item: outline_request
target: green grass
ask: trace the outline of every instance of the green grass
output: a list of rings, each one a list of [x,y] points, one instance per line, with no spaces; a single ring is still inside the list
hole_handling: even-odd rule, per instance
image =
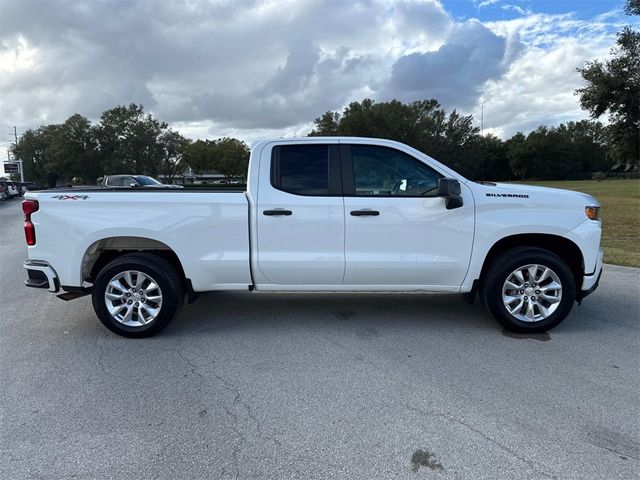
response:
[[[632,180],[604,180],[599,182],[594,180],[572,181],[551,181],[521,182],[527,184],[566,189],[584,192],[594,196],[602,203],[601,215],[603,226],[602,246],[605,253],[604,259],[606,263],[636,267],[640,267],[640,180],[634,179]]]

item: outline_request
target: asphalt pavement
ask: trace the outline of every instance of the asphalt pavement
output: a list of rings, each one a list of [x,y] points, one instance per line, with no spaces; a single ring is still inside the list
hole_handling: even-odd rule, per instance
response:
[[[531,337],[506,334],[480,306],[468,306],[460,296],[379,294],[286,294],[212,293],[185,307],[180,317],[157,337],[141,340],[122,339],[103,328],[93,313],[89,296],[66,302],[46,292],[25,288],[22,262],[26,256],[19,199],[0,203],[0,479],[369,479],[636,479],[640,474],[640,269],[606,266],[599,289],[550,333]]]

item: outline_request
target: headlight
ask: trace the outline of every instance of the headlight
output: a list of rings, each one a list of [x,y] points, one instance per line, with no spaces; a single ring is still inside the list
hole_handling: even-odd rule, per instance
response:
[[[596,220],[600,220],[600,207],[598,206],[586,206],[585,209],[585,213],[588,218],[595,221]]]

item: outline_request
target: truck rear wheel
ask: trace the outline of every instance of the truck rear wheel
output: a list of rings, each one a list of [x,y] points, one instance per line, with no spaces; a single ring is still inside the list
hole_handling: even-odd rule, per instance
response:
[[[154,336],[174,319],[182,308],[184,297],[183,282],[173,266],[160,256],[148,253],[134,253],[124,255],[115,259],[102,268],[95,279],[92,296],[94,310],[102,323],[111,331],[121,336],[138,338]]]
[[[508,330],[523,333],[535,333],[547,331],[562,322],[569,313],[575,300],[576,288],[572,271],[562,259],[553,253],[540,248],[530,247],[520,247],[508,251],[495,258],[489,268],[482,286],[482,295],[486,306],[492,315]]]

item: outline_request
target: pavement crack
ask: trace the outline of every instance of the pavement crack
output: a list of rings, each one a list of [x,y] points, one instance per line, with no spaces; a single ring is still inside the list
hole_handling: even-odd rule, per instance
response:
[[[114,378],[118,378],[119,376],[109,371],[106,367],[104,363],[105,351],[104,344],[101,342],[99,337],[97,337],[94,343],[97,348],[98,352],[97,361],[98,368],[101,370],[104,375]]]
[[[616,454],[620,456],[622,456],[633,459],[634,460],[640,460],[638,457],[628,453],[627,452],[618,450],[595,442],[587,439],[586,442],[587,443],[594,446],[602,449]]]
[[[263,437],[263,426],[248,402],[244,401],[238,386],[219,372],[213,365],[213,360],[209,367],[197,364],[184,353],[182,348],[178,348],[175,353],[188,365],[191,374],[196,376],[205,384],[210,380],[215,381],[222,387],[222,391],[227,393],[229,400],[225,401],[224,394],[219,405],[232,421],[232,429],[238,440],[233,447],[232,454],[233,473],[223,469],[221,473],[220,478],[230,475],[237,480],[240,476],[240,457],[244,448],[249,442],[244,432],[243,422],[247,420],[254,425],[258,438]],[[204,389],[212,396],[221,394],[220,389],[212,393],[204,384]],[[279,443],[275,438],[274,440],[278,445]]]
[[[176,349],[176,351],[179,357],[187,363],[190,368],[191,373],[203,378],[203,375],[198,371],[199,367],[199,366],[192,362],[189,358],[185,356],[181,349]]]

